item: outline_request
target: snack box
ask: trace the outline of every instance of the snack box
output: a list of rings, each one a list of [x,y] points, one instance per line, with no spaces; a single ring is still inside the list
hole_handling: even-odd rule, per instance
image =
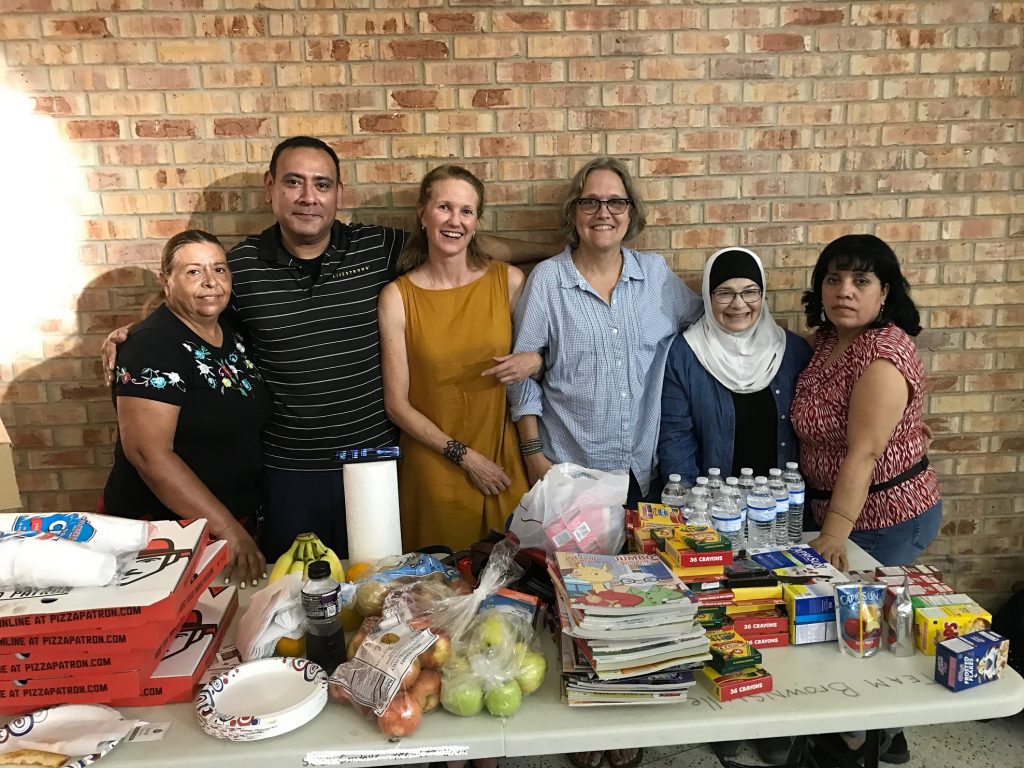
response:
[[[720,673],[705,665],[695,675],[699,683],[706,688],[720,701],[724,702],[750,695],[770,692],[772,688],[772,677],[762,666],[755,666],[735,672],[727,673]]]
[[[784,647],[789,645],[789,632],[780,632],[782,633],[762,634],[751,635],[747,637],[749,643],[754,647],[758,649]]]
[[[935,654],[937,645],[943,641],[981,630],[988,630],[991,626],[991,613],[974,603],[968,603],[959,605],[926,607],[915,611],[914,620],[915,646],[927,655]]]
[[[522,617],[532,626],[537,615],[540,602],[538,597],[507,588],[501,588],[495,593],[488,596],[481,602],[478,613],[493,608],[501,612]]]
[[[637,512],[637,519],[639,528],[671,527],[675,525],[685,525],[685,519],[681,510],[661,504],[644,502],[639,502]]]
[[[727,549],[708,551],[696,551],[690,547],[687,541],[677,535],[676,537],[665,541],[665,553],[671,560],[673,564],[685,569],[715,565],[722,566],[733,563],[733,555],[731,548]]]
[[[206,589],[185,621],[172,638],[172,643],[153,673],[141,678],[141,689],[137,695],[111,701],[111,705],[117,707],[149,706],[189,701],[193,698],[201,677],[209,667],[237,610],[238,602],[237,589],[232,586],[211,586]]]
[[[909,577],[912,582],[918,580],[931,580],[942,582],[943,578],[942,572],[933,566],[929,565],[905,565],[901,566],[876,566],[875,573],[877,577],[881,577],[896,576],[901,578],[905,576]]]
[[[154,535],[144,551],[139,552],[116,586],[79,588],[12,589],[0,591],[0,638],[30,634],[66,633],[102,628],[126,631],[132,627],[144,627],[160,622],[179,623],[195,602],[198,591],[190,590],[198,560],[208,540],[205,519],[156,521]]]
[[[733,617],[732,627],[749,641],[754,635],[787,633],[788,627],[788,617],[777,610],[762,612]]]
[[[836,641],[838,635],[834,614],[825,620],[806,623],[791,623],[789,627],[789,640],[791,645],[798,645],[832,641]]]
[[[1009,640],[994,632],[988,631],[978,631],[941,642],[936,649],[935,680],[949,688],[955,692],[978,686],[1001,677],[1006,668],[1009,656]]]
[[[108,609],[113,614],[108,618],[95,618],[108,610],[87,610],[92,622],[99,621],[100,625],[81,627],[78,615],[61,613],[45,617],[40,625],[9,634],[0,634],[0,655],[31,654],[34,661],[57,660],[99,654],[120,655],[136,649],[145,649],[153,662],[160,659],[173,637],[176,629],[182,623],[203,590],[207,588],[228,563],[228,549],[225,541],[211,543],[189,557],[186,565],[192,569],[177,593],[172,593],[174,612],[169,615],[161,613],[148,623],[122,623],[120,608]],[[63,629],[53,623],[53,616],[68,616],[68,628]],[[62,588],[60,593],[72,597],[68,593],[78,591]],[[119,592],[118,587],[95,588]],[[185,601],[181,608],[177,607],[178,597]],[[36,593],[49,590],[30,590]]]
[[[795,617],[807,615],[830,614],[835,612],[835,601],[833,584],[825,583],[793,584],[782,584],[783,598],[789,617]]]
[[[706,633],[707,638],[710,643],[709,651],[712,657],[708,664],[716,671],[722,673],[730,673],[756,665],[761,663],[761,653],[753,648],[746,639],[733,630],[718,630]]]

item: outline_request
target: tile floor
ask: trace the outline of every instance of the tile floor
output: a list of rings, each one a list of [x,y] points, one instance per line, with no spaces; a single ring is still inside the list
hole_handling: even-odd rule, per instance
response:
[[[907,734],[912,759],[903,768],[1024,768],[1024,711],[1012,717],[989,721],[948,724],[912,728]],[[642,768],[720,768],[720,764],[707,745],[688,745],[687,746],[650,748],[646,750]],[[570,762],[559,756],[505,759],[499,761],[499,768],[571,768]],[[752,765],[761,765],[753,748],[745,743],[735,760]]]

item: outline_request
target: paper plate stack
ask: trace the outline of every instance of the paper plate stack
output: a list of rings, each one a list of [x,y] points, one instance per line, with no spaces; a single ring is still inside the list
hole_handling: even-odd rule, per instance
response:
[[[273,657],[241,664],[213,679],[200,690],[194,702],[200,726],[204,732],[214,737],[232,741],[251,741],[273,737],[295,730],[316,717],[324,707],[328,698],[328,675],[319,665],[302,658]]]

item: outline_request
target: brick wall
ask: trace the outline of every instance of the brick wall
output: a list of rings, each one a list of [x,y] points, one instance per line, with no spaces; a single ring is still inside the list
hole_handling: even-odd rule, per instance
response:
[[[163,238],[191,223],[233,239],[269,222],[258,183],[277,138],[307,132],[329,140],[342,157],[347,218],[407,225],[416,182],[431,166],[454,157],[486,179],[491,205],[484,224],[501,233],[546,239],[566,180],[588,157],[605,152],[627,158],[652,206],[652,224],[640,245],[661,251],[691,282],[711,249],[730,243],[755,247],[766,260],[775,313],[799,328],[799,294],[820,247],[839,234],[870,231],[891,242],[905,265],[923,313],[934,458],[942,479],[947,522],[926,558],[953,573],[956,584],[993,605],[1024,573],[1024,393],[1024,195],[1023,2],[737,2],[478,0],[2,0],[0,62],[7,88],[58,127],[85,190],[75,203],[82,235],[71,256],[81,275],[71,320],[59,318],[67,305],[35,307],[42,315],[9,359],[0,359],[0,414],[11,429],[24,501],[32,511],[92,507],[112,456],[112,409],[99,378],[96,353],[104,332],[132,317],[155,284],[151,270]]]

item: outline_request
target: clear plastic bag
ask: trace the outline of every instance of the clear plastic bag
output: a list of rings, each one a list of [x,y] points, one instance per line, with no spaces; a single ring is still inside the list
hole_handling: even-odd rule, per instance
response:
[[[509,530],[523,547],[543,549],[549,554],[559,550],[578,551],[600,554],[613,554],[620,551],[625,540],[624,508],[628,492],[628,474],[624,472],[606,472],[564,463],[555,466],[523,496],[513,515]]]
[[[384,597],[380,616],[368,616],[348,644],[348,660],[337,668],[330,677],[329,694],[334,700],[348,702],[368,717],[376,717],[382,732],[390,738],[401,738],[415,731],[423,714],[437,707],[442,691],[440,668],[449,661],[456,642],[461,642],[473,623],[481,602],[507,584],[521,577],[523,569],[514,562],[515,551],[507,542],[496,546],[481,576],[478,588],[468,594],[459,594],[442,579],[420,579],[394,584]]]

